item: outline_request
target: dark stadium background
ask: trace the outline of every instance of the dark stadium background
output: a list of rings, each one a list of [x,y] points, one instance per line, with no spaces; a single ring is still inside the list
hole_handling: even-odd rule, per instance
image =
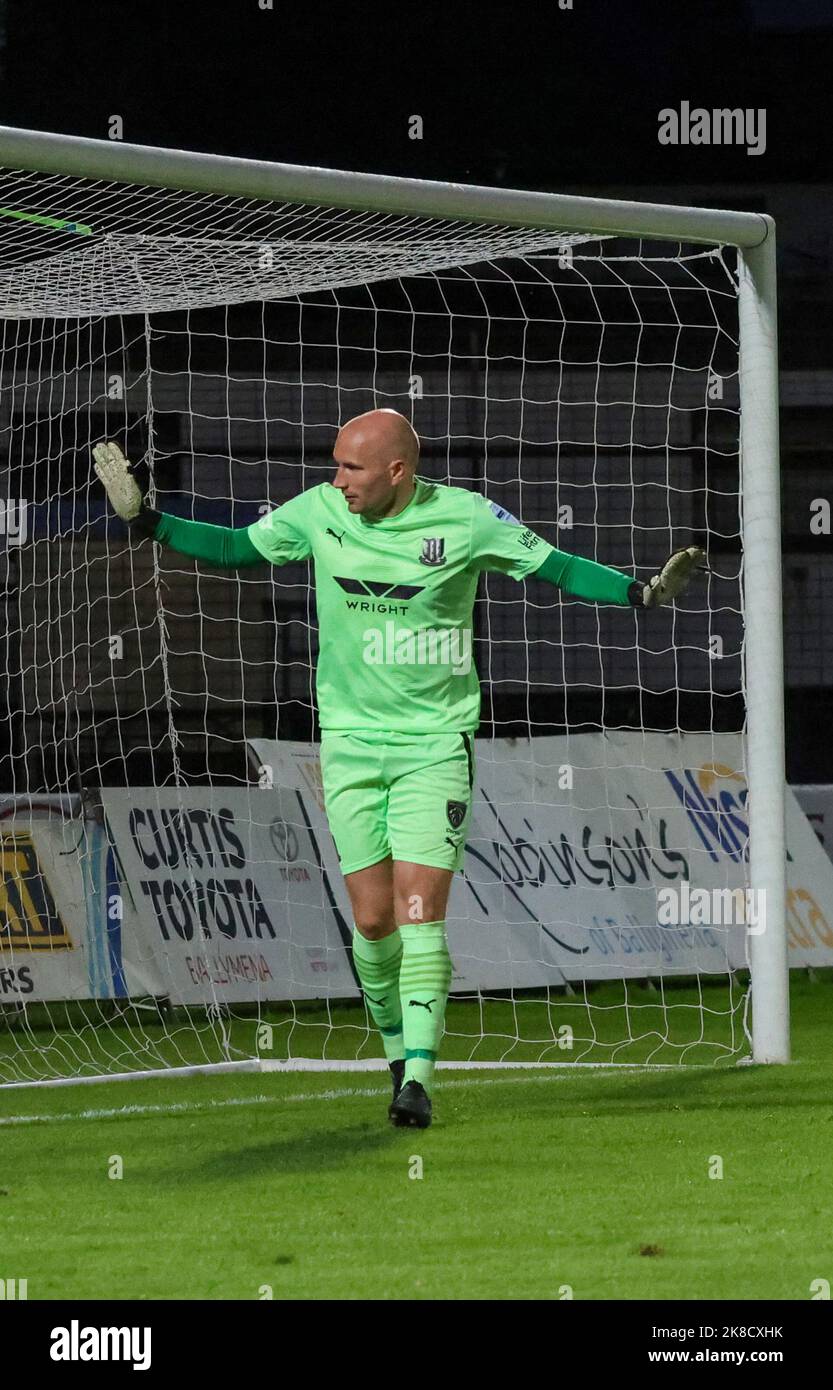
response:
[[[125,141],[298,163],[504,186],[770,211],[778,222],[788,779],[795,782],[833,781],[833,738],[825,738],[833,693],[833,539],[810,534],[808,498],[833,495],[833,9],[825,0],[574,0],[570,11],[549,4],[453,4],[349,5],[274,1],[271,11],[250,0],[225,4],[0,0],[0,123],[106,139],[109,116],[122,115]],[[682,100],[703,106],[767,108],[767,152],[754,158],[742,148],[661,146],[657,139],[657,112]],[[408,139],[408,117],[417,112],[425,122],[422,141]],[[1,789],[11,789],[6,755]]]

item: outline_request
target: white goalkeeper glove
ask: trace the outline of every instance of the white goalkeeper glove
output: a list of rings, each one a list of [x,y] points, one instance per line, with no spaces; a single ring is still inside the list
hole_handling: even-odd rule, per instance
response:
[[[705,551],[696,546],[690,546],[672,554],[659,573],[643,588],[642,601],[644,607],[654,607],[668,604],[685,591],[695,571],[707,571]]]
[[[103,442],[93,447],[94,464],[95,472],[103,484],[110,502],[119,517],[127,523],[138,516],[142,508],[143,496],[131,472],[131,465],[115,442]]]

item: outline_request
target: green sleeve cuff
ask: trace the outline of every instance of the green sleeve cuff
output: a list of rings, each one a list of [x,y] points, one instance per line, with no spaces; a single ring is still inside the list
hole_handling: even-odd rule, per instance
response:
[[[144,507],[141,513],[131,524],[132,529],[142,535],[148,536],[172,549],[220,568],[232,569],[265,562],[264,557],[251,542],[247,527],[239,528],[224,527],[186,519]]]
[[[545,580],[563,589],[570,594],[589,601],[627,606],[641,603],[641,588],[634,578],[615,569],[553,548],[540,567],[529,576]]]

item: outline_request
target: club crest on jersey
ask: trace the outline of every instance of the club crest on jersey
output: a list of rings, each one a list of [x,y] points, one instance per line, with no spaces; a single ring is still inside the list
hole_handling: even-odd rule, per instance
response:
[[[431,537],[433,538],[423,538],[422,553],[419,558],[420,563],[431,566],[438,566],[443,565],[448,561],[444,554],[444,538]]]
[[[453,829],[457,829],[462,825],[466,812],[466,803],[454,800],[447,800],[447,817],[450,825]]]

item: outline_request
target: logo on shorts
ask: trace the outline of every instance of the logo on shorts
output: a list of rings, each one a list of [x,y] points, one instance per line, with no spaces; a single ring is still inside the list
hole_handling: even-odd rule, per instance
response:
[[[420,563],[431,566],[442,566],[448,561],[444,554],[444,538],[432,538],[423,538],[422,553],[419,558]]]
[[[466,810],[466,803],[453,800],[447,800],[447,816],[449,823],[453,829],[458,829],[462,824],[465,818]]]

